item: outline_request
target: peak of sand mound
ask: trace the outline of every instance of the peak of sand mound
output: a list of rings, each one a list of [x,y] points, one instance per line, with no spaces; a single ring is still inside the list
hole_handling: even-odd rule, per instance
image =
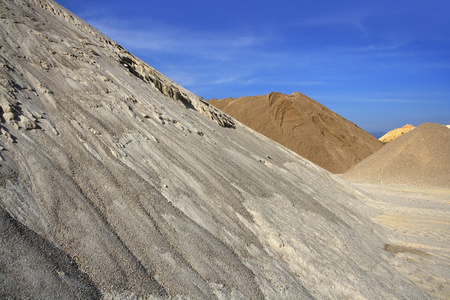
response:
[[[394,129],[390,131],[378,139],[384,143],[388,143],[396,139],[409,132],[415,128],[414,126],[410,124],[407,124],[403,126],[404,127]]]
[[[244,124],[292,150],[333,173],[343,173],[352,166],[381,148],[382,144],[378,140],[349,121],[338,115],[321,104],[298,92],[287,95],[275,92],[268,95],[236,98],[214,99],[209,102]]]
[[[383,249],[390,233],[370,221],[371,215],[361,201],[364,197],[345,182],[276,143],[239,124],[127,52],[121,47],[51,0],[0,1],[0,64],[0,241],[0,298],[129,299],[325,299],[423,299],[427,296],[392,266],[392,255]],[[280,112],[288,123],[290,114],[281,104]],[[323,122],[320,115],[313,115],[317,123]]]
[[[431,123],[424,123],[405,135],[391,142],[375,153],[356,165],[343,175],[345,179],[357,182],[364,182],[421,186],[433,186],[446,188],[450,188],[450,131],[444,126]]]

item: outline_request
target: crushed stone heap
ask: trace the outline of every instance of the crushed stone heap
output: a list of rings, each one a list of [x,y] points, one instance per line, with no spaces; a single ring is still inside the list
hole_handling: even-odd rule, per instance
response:
[[[444,126],[438,124],[428,123],[424,123],[408,133],[389,143],[375,153],[356,165],[343,175],[345,179],[356,182],[365,182],[389,184],[401,185],[424,186],[430,186],[446,188],[450,188],[450,130]]]
[[[315,298],[424,299],[427,295],[392,267],[392,255],[383,249],[389,235],[385,229],[374,224],[361,200],[363,196],[342,180],[282,146],[241,125],[127,52],[121,47],[53,1],[47,0],[1,0],[0,5],[0,219],[0,298],[77,299],[115,298],[212,299],[311,299]]]

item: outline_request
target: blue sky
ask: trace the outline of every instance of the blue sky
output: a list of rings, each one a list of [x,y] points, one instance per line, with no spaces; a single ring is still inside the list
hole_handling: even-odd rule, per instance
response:
[[[123,46],[129,51],[194,93],[206,99],[260,95],[276,91],[288,94],[298,91],[321,103],[369,132],[386,131],[410,123],[416,126],[424,122],[450,124],[450,0],[370,1],[290,0],[270,1],[230,0],[152,1],[56,0],[61,4]]]

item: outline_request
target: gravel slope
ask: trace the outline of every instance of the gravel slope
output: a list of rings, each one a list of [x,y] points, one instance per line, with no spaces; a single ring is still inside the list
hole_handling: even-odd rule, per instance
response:
[[[364,182],[390,184],[420,186],[430,186],[446,188],[450,188],[450,130],[444,126],[438,124],[428,123],[424,123],[401,137],[391,142],[375,153],[356,165],[344,174],[343,178],[353,182]]]
[[[24,297],[31,295],[59,298],[131,297],[213,299],[305,299],[310,298],[361,299],[426,299],[427,295],[390,265],[391,254],[384,250],[389,232],[369,220],[373,213],[360,201],[365,197],[345,182],[307,160],[224,115],[127,52],[121,47],[61,7],[50,0],[16,1],[1,0],[0,34],[2,41],[0,52],[0,197],[2,229],[0,239],[2,280],[0,297]]]

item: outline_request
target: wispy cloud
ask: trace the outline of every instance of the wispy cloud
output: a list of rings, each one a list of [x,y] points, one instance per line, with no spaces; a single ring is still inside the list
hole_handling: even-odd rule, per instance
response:
[[[211,30],[205,29],[197,30],[172,23],[155,23],[139,27],[129,20],[91,18],[89,22],[133,53],[159,69],[163,73],[187,88],[207,98],[227,96],[231,93],[252,94],[268,90],[308,92],[311,97],[343,102],[390,103],[429,103],[433,97],[409,97],[405,95],[370,95],[367,89],[361,93],[368,97],[350,97],[339,99],[335,97],[320,97],[320,93],[327,91],[336,95],[347,94],[362,87],[372,87],[391,86],[393,81],[418,71],[410,72],[406,68],[417,68],[423,65],[432,68],[448,69],[449,63],[442,57],[442,64],[426,60],[422,61],[415,56],[405,56],[405,49],[409,49],[409,42],[394,40],[364,38],[339,41],[335,44],[319,39],[320,44],[311,43],[293,37],[266,31]],[[349,26],[362,32],[366,32],[365,22],[367,14],[363,11],[338,15],[328,14],[324,16],[308,19],[296,25],[302,30],[309,30],[321,32],[320,26],[333,26],[340,25]],[[437,57],[430,55],[423,55],[423,50],[418,49],[423,57]]]
[[[377,45],[366,45],[359,47],[352,47],[342,48],[343,50],[355,52],[371,52],[390,51],[397,50],[405,44],[387,44],[381,45],[383,44],[379,44]]]
[[[273,1],[259,4],[257,10],[250,13],[241,9],[225,11],[218,8],[218,1],[210,1],[205,8],[205,2],[195,1],[187,6],[171,8],[172,4],[165,2],[148,12],[152,4],[148,1],[136,1],[132,6],[124,7],[121,1],[112,1],[110,5],[104,6],[102,1],[63,1],[78,9],[80,16],[130,51],[175,81],[206,99],[261,94],[276,91],[287,93],[299,91],[333,108],[361,126],[370,122],[387,124],[383,119],[388,113],[396,118],[405,117],[405,109],[421,117],[434,106],[433,113],[445,115],[447,119],[450,95],[448,82],[450,66],[448,53],[449,43],[449,19],[445,10],[427,2],[406,5],[400,1],[362,1],[340,2],[288,1],[282,5]],[[245,1],[233,1],[226,4],[235,8]]]
[[[401,99],[393,98],[381,98],[351,97],[346,98],[336,97],[327,97],[326,101],[333,102],[348,102],[371,103],[437,103],[444,102],[446,101],[435,100],[428,97],[421,99],[405,98]]]
[[[246,32],[224,32],[194,31],[161,24],[156,25],[152,28],[140,28],[136,29],[131,25],[125,22],[113,19],[88,20],[92,25],[100,30],[133,53],[143,53],[154,61],[163,60],[164,70],[160,70],[172,79],[186,87],[194,90],[198,87],[214,86],[235,84],[241,86],[253,84],[263,84],[274,79],[267,79],[267,74],[273,77],[287,66],[293,68],[297,62],[291,61],[292,53],[285,53],[283,49],[272,48],[274,42],[277,38],[270,35],[257,35]],[[310,81],[301,81],[293,84],[302,85],[316,85],[321,83]],[[305,61],[310,62],[311,55],[305,55]]]
[[[322,81],[300,81],[295,83],[300,86],[310,86],[325,85],[329,85],[333,83]]]
[[[304,80],[297,81],[293,80],[289,80],[285,81],[280,80],[273,83],[280,86],[300,86],[298,87],[307,86],[324,86],[331,85],[334,83],[330,81],[316,80],[317,81],[311,80],[312,81]]]
[[[318,26],[349,26],[358,30],[359,31],[364,33],[368,30],[364,23],[364,21],[368,15],[367,12],[361,10],[359,11],[354,11],[342,12],[342,11],[337,14],[330,13],[325,15],[319,16],[315,16],[311,18],[305,20],[298,24],[301,26],[315,27]]]
[[[222,60],[226,60],[239,51],[244,51],[261,46],[268,41],[268,37],[257,36],[250,33],[238,32],[211,32],[207,30],[199,31],[186,30],[182,28],[177,28],[161,25],[150,28],[134,28],[128,24],[117,20],[100,19],[96,20],[90,20],[91,24],[115,40],[129,48],[154,52],[158,52],[188,55],[212,59]]]
[[[222,77],[209,82],[211,84],[218,85],[216,84],[230,83],[238,81],[240,78],[236,76],[229,76],[225,77]]]

